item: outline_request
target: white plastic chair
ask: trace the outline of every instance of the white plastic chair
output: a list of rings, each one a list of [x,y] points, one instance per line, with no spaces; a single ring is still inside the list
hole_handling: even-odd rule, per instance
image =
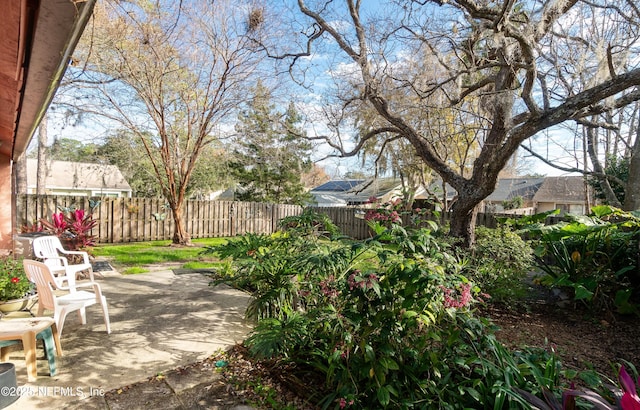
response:
[[[94,282],[94,273],[87,252],[79,251],[69,251],[65,250],[57,236],[42,236],[34,239],[32,244],[34,256],[41,259],[50,269],[54,276],[57,286],[62,286],[64,281],[67,281],[67,285],[73,293],[75,290],[76,276],[79,272],[88,271],[90,280]],[[78,255],[82,257],[82,263],[70,264],[65,256]]]
[[[60,296],[53,292],[59,290],[70,290],[66,287],[58,286],[49,267],[44,263],[32,260],[25,259],[23,262],[26,274],[29,279],[36,284],[38,296],[38,316],[43,316],[44,310],[49,310],[54,312],[54,317],[59,337],[61,334],[66,316],[71,312],[78,311],[79,316],[82,324],[86,324],[86,319],[85,308],[95,304],[100,304],[102,309],[107,333],[111,333],[110,324],[106,299],[102,294],[100,285],[96,282],[84,282],[76,284],[76,288],[85,287],[92,287],[94,291],[77,290]]]

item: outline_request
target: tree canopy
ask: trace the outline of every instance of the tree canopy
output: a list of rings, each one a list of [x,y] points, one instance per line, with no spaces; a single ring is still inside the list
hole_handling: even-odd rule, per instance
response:
[[[99,115],[136,135],[147,156],[159,187],[171,210],[174,222],[173,243],[190,245],[190,237],[182,220],[183,205],[198,162],[205,149],[224,138],[222,127],[230,114],[235,112],[243,100],[246,82],[257,75],[262,58],[257,52],[254,39],[260,36],[260,9],[248,9],[229,1],[196,3],[170,0],[160,2],[122,1],[103,1],[95,7],[93,21],[85,30],[65,82],[74,89],[75,100],[67,101],[89,115]]]
[[[301,136],[305,132],[297,127],[301,119],[293,104],[290,104],[284,113],[280,113],[271,102],[271,94],[261,81],[253,89],[252,97],[248,100],[246,109],[241,112],[236,127],[237,135],[234,139],[233,159],[229,165],[235,179],[239,185],[236,195],[236,199],[248,201],[297,204],[302,205],[309,202],[311,198],[305,189],[302,177],[312,169],[310,158],[311,144]]]
[[[318,63],[325,56],[327,72],[332,75],[333,87],[321,84],[333,105],[326,112],[332,126],[328,132],[317,135],[342,156],[356,155],[372,140],[383,140],[377,144],[384,148],[385,142],[400,138],[406,140],[421,159],[457,191],[458,197],[452,208],[451,234],[464,238],[467,245],[473,245],[476,211],[478,204],[494,190],[499,173],[526,140],[543,131],[568,121],[585,122],[595,115],[628,105],[640,99],[640,70],[636,53],[629,51],[637,49],[640,17],[639,9],[629,0],[604,1],[554,0],[541,2],[495,1],[398,1],[378,2],[375,6],[354,0],[334,1],[297,1],[298,9],[293,15],[291,33],[302,33],[298,38],[268,49],[270,54],[283,62],[298,81],[310,87],[304,76],[310,64]],[[434,118],[448,112],[460,121],[477,141],[477,150],[468,169],[449,162],[431,136]],[[367,132],[359,133],[351,146],[344,141],[350,137],[341,131],[364,111],[375,111],[376,118]],[[594,41],[593,25],[599,32],[597,38],[607,38],[612,42]],[[444,129],[443,141],[455,135]],[[578,74],[590,82],[578,81]]]

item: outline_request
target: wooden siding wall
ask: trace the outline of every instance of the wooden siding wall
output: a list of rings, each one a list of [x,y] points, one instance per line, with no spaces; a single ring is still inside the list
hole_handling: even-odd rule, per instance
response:
[[[272,204],[226,201],[206,201],[195,200],[187,201],[184,211],[184,219],[187,231],[192,238],[225,237],[248,233],[271,233],[276,230],[278,221],[287,216],[296,215],[302,213],[302,207],[294,205]],[[98,243],[121,243],[171,239],[173,234],[173,219],[170,210],[163,200],[147,198],[112,198],[102,197],[92,213],[98,222],[92,233],[97,237]],[[63,209],[72,207],[89,210],[90,205],[88,197],[22,195],[17,199],[16,210],[17,226],[31,225],[43,218],[50,221],[51,215]]]

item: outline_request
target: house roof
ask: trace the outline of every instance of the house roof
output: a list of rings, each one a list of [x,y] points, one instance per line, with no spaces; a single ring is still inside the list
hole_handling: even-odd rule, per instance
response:
[[[543,184],[545,178],[505,178],[498,180],[495,190],[484,200],[488,202],[500,202],[520,196],[525,200],[532,200],[536,193]]]
[[[350,190],[356,187],[364,182],[364,180],[332,180],[312,189],[311,192],[324,192],[328,191],[333,192],[345,192]]]
[[[316,205],[322,207],[344,207],[348,204],[346,196],[337,194],[326,193],[320,192],[311,192],[315,200]]]
[[[51,100],[67,67],[70,56],[92,12],[95,0],[80,1],[60,0],[39,1],[35,0],[2,1],[3,8],[0,18],[2,37],[0,44],[0,154],[16,159],[24,152],[32,136]]]
[[[381,198],[395,191],[399,192],[402,188],[402,184],[400,180],[395,178],[377,178],[366,180],[333,180],[319,186],[310,190],[316,201],[319,206],[336,206],[355,205],[367,203],[371,197]]]
[[[542,185],[533,198],[533,202],[559,202],[563,203],[576,202],[585,202],[585,191],[584,178],[581,176],[559,176],[557,177],[545,177]]]
[[[84,163],[61,161],[50,161],[47,165],[47,173],[45,185],[48,189],[61,189],[94,190],[105,189],[123,191],[131,191],[131,187],[121,173],[117,166],[91,163]],[[28,187],[35,187],[37,174],[37,159],[27,159],[27,183]]]

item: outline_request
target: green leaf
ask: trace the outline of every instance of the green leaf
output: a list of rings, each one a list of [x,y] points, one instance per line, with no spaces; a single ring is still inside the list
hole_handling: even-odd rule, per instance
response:
[[[627,303],[632,293],[632,289],[627,289],[623,290],[620,290],[616,292],[615,299],[615,304],[616,306],[621,305]]]
[[[403,313],[403,318],[408,318],[406,319],[412,318],[418,315],[417,311],[409,310]]]
[[[465,390],[472,398],[478,402],[481,402],[481,395],[476,389],[469,387],[468,386]]]
[[[365,344],[364,349],[365,357],[368,363],[374,360],[375,360],[375,353],[372,346],[368,344]]]
[[[381,359],[380,357],[380,362],[383,367],[388,370],[399,370],[399,366],[397,362],[396,363],[393,359],[386,357],[382,357]]]
[[[377,391],[377,396],[378,400],[383,406],[387,406],[389,404],[390,400],[390,395],[388,390],[385,386],[381,386]]]
[[[591,300],[594,294],[594,292],[590,291],[582,285],[574,285],[575,293],[574,299],[577,300]]]

